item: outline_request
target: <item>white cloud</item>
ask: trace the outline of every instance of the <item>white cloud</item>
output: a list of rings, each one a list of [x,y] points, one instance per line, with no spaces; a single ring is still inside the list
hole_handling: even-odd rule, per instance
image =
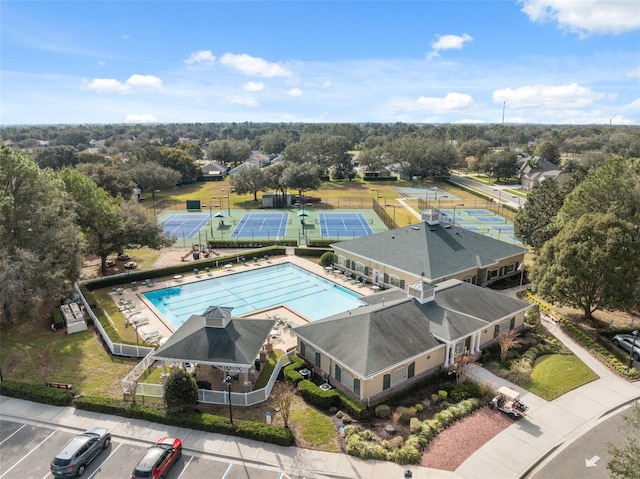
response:
[[[618,34],[640,28],[640,17],[637,0],[519,0],[523,10],[533,22],[557,22],[561,29],[584,36],[591,34]]]
[[[188,65],[199,64],[205,66],[211,66],[214,64],[216,57],[213,55],[211,50],[201,50],[196,52],[191,53],[184,63]]]
[[[633,78],[640,79],[640,67],[638,67],[633,70],[627,73],[627,76],[631,78]]]
[[[121,82],[115,79],[94,79],[89,82],[85,82],[83,86],[84,89],[100,92],[112,92],[125,94],[132,92],[132,88],[136,87],[145,88],[158,88],[162,87],[162,80],[156,76],[134,74],[124,83]]]
[[[102,67],[106,66],[106,62],[102,61],[99,61],[98,64],[101,68]]]
[[[100,92],[107,92],[128,93],[130,89],[128,85],[124,84],[119,81],[115,79],[94,79],[84,85],[84,89]]]
[[[292,77],[292,72],[278,64],[269,62],[261,58],[253,57],[246,54],[237,54],[225,53],[220,59],[220,63],[235,69],[247,75],[252,75],[266,77]]]
[[[495,90],[492,97],[494,102],[502,103],[506,101],[509,108],[523,108],[530,107],[559,109],[564,108],[580,108],[585,107],[591,104],[596,100],[603,98],[606,94],[594,92],[589,88],[573,83],[566,85],[537,85],[523,86],[515,89],[509,88],[499,90]]]
[[[287,91],[287,95],[295,97],[298,97],[303,95],[303,91],[301,89],[297,88],[294,88]]]
[[[452,92],[442,98],[436,97],[421,97],[414,101],[406,101],[396,102],[393,106],[395,109],[407,111],[427,111],[431,113],[449,113],[474,109],[476,105],[471,95]]]
[[[148,75],[144,75],[134,74],[126,81],[127,85],[134,87],[157,88],[162,87],[162,80],[156,76]]]
[[[471,36],[466,33],[462,35],[438,35],[438,40],[432,43],[432,51],[428,54],[428,58],[431,58],[439,56],[439,50],[462,49],[465,43],[474,40]]]
[[[332,82],[328,80],[326,80],[322,82],[321,87],[324,88],[330,88],[332,86]]]
[[[244,90],[253,92],[262,91],[264,88],[264,84],[261,82],[256,82],[248,81],[243,87]]]
[[[259,103],[255,98],[249,97],[233,96],[228,98],[228,103],[238,104],[251,107],[255,107],[259,106]]]
[[[152,115],[148,114],[130,114],[125,116],[125,123],[153,123],[157,122],[157,118]]]

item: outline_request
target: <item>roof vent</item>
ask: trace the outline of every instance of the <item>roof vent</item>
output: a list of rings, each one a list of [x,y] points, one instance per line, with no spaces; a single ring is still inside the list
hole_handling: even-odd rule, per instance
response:
[[[430,228],[430,232],[431,230],[432,232],[437,230],[435,229],[437,228]]]
[[[419,231],[420,229],[419,227],[413,226],[412,225],[411,229]]]
[[[445,225],[444,228],[446,229],[450,229],[451,227],[451,225]]]

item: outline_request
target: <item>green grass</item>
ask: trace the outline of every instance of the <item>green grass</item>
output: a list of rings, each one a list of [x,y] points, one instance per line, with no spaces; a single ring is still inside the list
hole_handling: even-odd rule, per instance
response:
[[[531,377],[531,381],[524,386],[528,390],[546,400],[550,401],[574,389],[590,382],[599,377],[585,365],[578,357],[571,355],[561,355],[553,354],[543,356],[536,361]]]
[[[336,442],[336,431],[331,418],[311,406],[308,406],[304,408],[291,411],[290,422],[294,424],[300,429],[302,436],[302,440],[306,443],[305,447],[313,449],[319,449],[330,452],[339,452],[338,446]]]
[[[62,331],[51,333],[47,324],[32,321],[2,332],[0,339],[0,361],[4,379],[42,385],[43,368],[36,365],[36,359],[46,347],[52,351],[52,356],[48,363],[49,372],[48,381],[72,384],[81,394],[121,397],[122,393],[120,383],[121,379],[135,366],[139,360],[109,356],[91,330],[69,335]]]
[[[268,383],[278,361],[283,352],[279,350],[273,350],[269,355],[267,362],[263,366],[260,372],[260,375],[253,388],[255,390],[264,388]]]

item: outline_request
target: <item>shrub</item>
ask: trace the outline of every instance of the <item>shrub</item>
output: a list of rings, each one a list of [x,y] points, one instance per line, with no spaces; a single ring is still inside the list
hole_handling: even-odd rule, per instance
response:
[[[347,443],[346,448],[347,454],[363,459],[371,459],[385,461],[388,459],[388,452],[379,444],[358,440],[359,439],[358,435],[353,435]]]
[[[327,409],[338,406],[340,401],[340,397],[335,389],[325,391],[320,388],[310,380],[302,380],[298,385],[301,396],[309,403],[322,408]]]
[[[389,406],[385,404],[382,404],[375,407],[375,416],[379,418],[385,419],[390,417],[391,415],[391,410]]]
[[[195,406],[198,401],[198,389],[194,378],[182,368],[176,368],[171,373],[165,385],[164,392],[164,399],[165,403],[169,409],[173,409],[184,410],[191,406]]]
[[[443,401],[447,400],[448,394],[446,390],[439,390],[438,393],[438,399],[442,401]]]
[[[396,408],[396,412],[398,415],[398,420],[403,423],[405,424],[409,424],[411,417],[415,415],[416,414],[412,414],[412,412],[411,408],[401,407]]]
[[[530,381],[531,377],[532,367],[528,361],[521,359],[512,363],[509,369],[505,374],[505,378],[517,385],[521,385],[525,384]]]
[[[417,403],[414,407],[414,408],[418,414],[419,413],[423,412],[424,408],[423,404],[421,403]]]
[[[395,462],[401,465],[413,464],[417,464],[420,462],[421,454],[419,449],[412,444],[406,444],[403,448],[396,451],[392,454],[392,457]]]
[[[66,406],[72,403],[74,395],[71,390],[53,388],[45,385],[37,384],[31,384],[6,380],[0,383],[0,394],[5,396],[28,400],[51,405],[62,406]]]
[[[326,251],[328,252],[323,253],[320,258],[320,265],[325,267],[333,265],[335,258],[334,253],[330,251]]]
[[[413,435],[419,431],[421,425],[421,421],[417,418],[413,416],[410,420],[410,431]]]

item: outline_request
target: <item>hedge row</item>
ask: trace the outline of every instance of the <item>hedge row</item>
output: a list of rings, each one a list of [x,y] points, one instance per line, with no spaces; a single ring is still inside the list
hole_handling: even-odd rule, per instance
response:
[[[54,388],[44,385],[37,385],[5,380],[0,383],[0,394],[5,396],[28,400],[51,405],[60,406],[67,406],[72,403],[74,395],[71,390]]]
[[[290,446],[294,444],[294,437],[291,431],[284,427],[249,421],[235,420],[232,425],[228,419],[218,416],[196,412],[176,412],[158,408],[149,405],[135,404],[116,399],[101,397],[84,396],[76,399],[75,404],[76,408],[95,412],[148,421],[156,423],[215,433],[230,435],[283,446]]]
[[[423,421],[417,428],[416,432],[409,437],[401,448],[390,450],[381,444],[370,441],[366,432],[358,432],[356,426],[350,425],[345,426],[346,452],[350,455],[364,459],[371,459],[395,462],[402,465],[419,463],[423,452],[431,441],[441,432],[458,420],[470,415],[484,405],[483,399],[475,398],[470,398],[439,412],[431,419]]]
[[[579,327],[567,320],[561,320],[560,325],[565,332],[584,347],[588,349],[595,357],[619,375],[628,379],[635,379],[640,378],[640,371],[633,368],[627,372],[627,364],[621,361],[611,352],[601,345],[593,338]]]
[[[311,381],[305,380],[298,370],[306,366],[306,361],[298,356],[291,357],[291,363],[284,367],[284,376],[286,380],[297,386],[302,397],[309,403],[322,408],[329,409],[333,407],[340,408],[354,418],[361,419],[368,418],[369,412],[361,403],[335,388],[328,391],[324,391]]]

